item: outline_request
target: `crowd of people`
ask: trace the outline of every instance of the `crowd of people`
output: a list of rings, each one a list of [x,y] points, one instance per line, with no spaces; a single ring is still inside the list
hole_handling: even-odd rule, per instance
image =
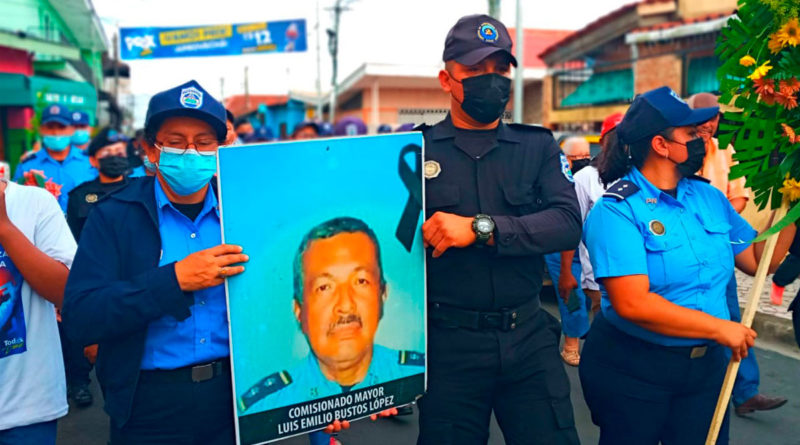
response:
[[[626,113],[609,116],[601,127],[602,152],[593,159],[585,138],[569,138],[560,146],[545,128],[501,122],[510,92],[509,71],[516,63],[509,34],[502,23],[485,15],[463,16],[446,36],[439,82],[451,99],[448,117],[435,125],[415,127],[423,133],[426,206],[422,231],[427,257],[428,327],[427,392],[419,401],[419,444],[486,444],[493,413],[508,444],[579,444],[565,364],[578,367],[583,392],[603,444],[692,444],[704,441],[729,359],[743,361],[732,400],[737,414],[777,408],[787,399],[758,394],[758,369],[752,349],[757,333],[740,323],[734,267],[753,276],[762,257],[763,243],[751,244],[757,232],[739,215],[749,198],[742,180],[728,180],[733,149],[720,149],[715,136],[720,114],[715,95],[698,94],[686,102],[666,86],[637,96]],[[110,422],[110,444],[233,444],[235,433],[224,280],[245,272],[249,258],[243,246],[222,244],[216,178],[218,147],[275,140],[267,127],[254,120],[238,119],[194,80],[152,96],[143,129],[130,138],[114,128],[91,129],[87,115],[55,104],[44,109],[39,130],[42,147],[25,155],[12,180],[0,182],[0,256],[4,261],[0,321],[5,343],[0,350],[0,444],[55,444],[57,420],[68,412],[68,397],[81,407],[92,403],[88,377],[94,364]],[[292,140],[367,134],[367,126],[357,118],[345,118],[333,125],[309,120],[294,126]],[[539,297],[546,263],[556,291],[561,323],[541,307]],[[769,267],[776,270],[794,243],[795,225],[783,229]],[[782,287],[797,276],[799,252],[792,252],[774,282]],[[309,435],[312,445],[335,442],[330,433],[349,427],[348,419],[338,419],[324,431]],[[56,184],[45,189],[16,183],[37,184],[37,178]],[[728,443],[727,420],[717,443]]]

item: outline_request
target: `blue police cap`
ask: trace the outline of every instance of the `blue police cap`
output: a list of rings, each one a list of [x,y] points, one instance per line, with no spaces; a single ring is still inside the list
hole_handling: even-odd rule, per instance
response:
[[[200,85],[194,79],[174,88],[158,93],[151,98],[149,103],[145,121],[145,128],[153,132],[157,132],[164,120],[170,117],[184,116],[199,119],[209,124],[215,132],[219,141],[224,140],[227,134],[226,119],[226,112],[224,107]]]
[[[298,123],[294,128],[292,133],[293,135],[297,133],[301,130],[308,127],[313,128],[317,135],[320,135],[320,124],[313,120],[305,120],[305,121]]]
[[[386,124],[381,124],[377,129],[377,133],[381,134],[386,133],[392,133],[392,129],[390,125]]]
[[[243,142],[247,143],[266,142],[274,140],[274,135],[272,131],[269,127],[264,126],[260,126],[254,129],[254,131]]]
[[[665,86],[644,93],[636,97],[617,128],[617,133],[623,142],[629,144],[657,134],[662,131],[672,127],[679,127],[696,125],[708,121],[718,114],[720,107],[713,107],[693,109],[672,90]]]
[[[408,132],[412,131],[415,127],[416,125],[412,123],[406,123],[399,126],[398,127],[398,128],[394,131],[398,133],[403,132]]]
[[[365,123],[361,119],[354,117],[344,117],[334,124],[334,135],[339,136],[350,136],[363,135],[367,134],[367,128]]]
[[[59,105],[49,105],[43,110],[42,114],[41,123],[44,124],[50,122],[57,122],[66,126],[71,126],[73,123],[71,114],[66,107]]]
[[[323,137],[331,136],[333,133],[333,126],[328,122],[321,122],[319,125],[319,135]]]
[[[443,61],[447,62],[452,60],[465,65],[474,65],[491,55],[498,52],[506,54],[513,65],[517,67],[517,61],[511,52],[513,43],[505,25],[499,21],[487,15],[480,14],[462,17],[450,30],[446,38],[443,54]]]
[[[71,111],[72,125],[79,126],[86,126],[90,125],[89,119],[89,115],[87,113],[77,110]]]

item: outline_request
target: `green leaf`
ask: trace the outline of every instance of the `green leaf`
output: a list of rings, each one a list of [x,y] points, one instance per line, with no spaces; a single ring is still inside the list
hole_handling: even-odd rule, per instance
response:
[[[800,206],[796,202],[793,206],[782,219],[757,237],[752,242],[754,243],[762,241],[774,234],[778,233],[789,225],[800,219]]]

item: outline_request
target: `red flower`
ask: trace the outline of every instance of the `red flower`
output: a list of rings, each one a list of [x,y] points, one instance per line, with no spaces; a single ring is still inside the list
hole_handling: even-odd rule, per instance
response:
[[[775,93],[775,89],[774,80],[770,79],[761,78],[753,81],[756,88],[756,92],[760,95],[764,96],[767,95],[772,95]]]
[[[775,100],[782,106],[788,110],[792,110],[798,106],[797,98],[793,95],[787,95],[779,94],[775,96]]]
[[[48,179],[46,183],[44,188],[49,192],[56,198],[57,198],[61,195],[61,191],[62,185],[56,183],[51,180],[53,179]]]
[[[784,80],[780,81],[779,85],[780,93],[787,96],[793,95],[799,91],[800,91],[800,81],[795,77],[790,78],[792,79]]]

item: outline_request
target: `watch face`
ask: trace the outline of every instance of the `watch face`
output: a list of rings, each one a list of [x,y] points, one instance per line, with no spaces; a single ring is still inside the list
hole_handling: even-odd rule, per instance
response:
[[[492,220],[483,219],[479,219],[481,220],[478,220],[476,225],[478,231],[484,233],[488,233],[493,231],[493,225],[491,221]]]

